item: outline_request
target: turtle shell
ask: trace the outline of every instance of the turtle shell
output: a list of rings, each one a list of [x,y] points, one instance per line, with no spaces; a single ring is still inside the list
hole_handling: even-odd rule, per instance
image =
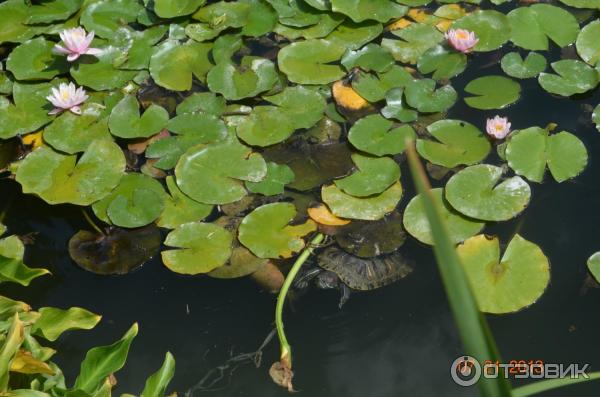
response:
[[[407,261],[398,251],[390,254],[372,258],[363,258],[352,255],[348,253],[336,246],[330,246],[321,252],[318,256],[317,260],[319,266],[338,275],[341,281],[349,287],[356,290],[371,290],[385,286],[405,277],[413,271],[412,267],[408,265]]]

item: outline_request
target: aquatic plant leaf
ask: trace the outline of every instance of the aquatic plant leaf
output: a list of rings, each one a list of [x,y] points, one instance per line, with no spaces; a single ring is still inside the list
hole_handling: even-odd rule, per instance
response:
[[[546,58],[542,55],[531,51],[524,60],[518,52],[512,52],[505,55],[501,60],[501,69],[508,75],[515,78],[523,79],[535,77],[545,70],[547,66]]]
[[[212,114],[212,115],[219,116],[225,111],[226,106],[226,102],[223,97],[211,92],[196,92],[191,95],[178,104],[176,110],[177,115],[181,115],[187,113],[192,113],[196,112]]]
[[[141,116],[137,99],[132,95],[126,95],[112,110],[108,121],[108,125],[112,134],[118,137],[125,138],[147,138],[160,132],[166,125],[169,118],[169,114],[163,107],[153,104],[148,107]]]
[[[0,96],[0,139],[5,139],[35,131],[53,119],[47,113],[52,109],[45,97],[50,94],[50,89],[54,85],[50,83],[30,84],[22,84],[14,82],[12,91],[14,104],[10,102],[7,98]]]
[[[114,47],[110,47],[105,49],[99,54],[95,56],[83,56],[70,69],[71,76],[74,78],[78,85],[89,87],[97,91],[109,90],[121,88],[128,82],[133,79],[137,73],[136,71],[122,70],[116,68],[114,64],[125,53],[121,50]]]
[[[347,19],[335,29],[335,30],[325,37],[325,40],[341,48],[343,48],[342,53],[347,49],[354,50],[359,49],[381,35],[383,31],[383,27],[381,23],[374,21],[366,21],[357,23]]]
[[[348,139],[354,147],[364,152],[378,156],[393,155],[401,153],[405,148],[405,142],[407,138],[415,137],[415,133],[410,125],[404,125],[392,129],[393,125],[392,121],[386,119],[380,115],[369,115],[359,120],[353,125],[348,133]]]
[[[589,270],[592,275],[596,280],[596,281],[600,280],[600,252],[596,252],[590,256],[587,261],[587,266]]]
[[[444,221],[447,227],[448,235],[452,243],[456,244],[480,232],[486,223],[465,217],[452,208],[443,197],[444,193],[442,188],[431,189],[431,194],[436,204],[440,216]],[[408,204],[405,210],[403,219],[405,230],[422,243],[430,245],[434,244],[431,228],[423,207],[421,195],[416,195]]]
[[[431,77],[435,80],[440,80],[449,79],[458,75],[463,72],[466,67],[467,61],[466,55],[460,52],[452,51],[445,46],[441,45],[437,45],[430,48],[419,57],[417,63],[417,67],[420,73],[427,74],[434,72]]]
[[[117,275],[126,274],[138,268],[158,253],[162,240],[160,230],[152,224],[141,228],[133,229],[124,229],[116,227],[111,227],[106,234],[101,235],[84,230],[78,231],[69,241],[69,255],[80,267],[90,272],[102,275]]]
[[[214,206],[200,203],[190,198],[181,191],[177,185],[173,176],[167,176],[166,182],[170,195],[165,200],[164,209],[157,222],[158,226],[170,229],[173,229],[185,223],[204,220],[212,211]]]
[[[164,209],[164,202],[166,198],[166,194],[161,184],[155,179],[145,175],[137,173],[127,173],[121,179],[118,185],[106,196],[92,205],[92,209],[97,217],[105,222],[114,224],[121,227],[132,228],[144,226],[152,222],[158,218]]]
[[[110,139],[107,119],[103,117],[104,107],[96,103],[91,103],[82,106],[82,115],[76,115],[71,112],[64,112],[45,128],[43,134],[44,141],[58,151],[64,152],[68,154],[73,154],[85,151],[92,142],[99,139]]]
[[[597,0],[560,0],[561,2],[562,3],[575,8],[583,8],[596,9],[600,8],[600,2]]]
[[[322,14],[318,23],[307,27],[296,27],[280,24],[276,25],[273,30],[276,33],[291,40],[295,40],[300,38],[311,39],[323,38],[330,33],[344,21],[345,16],[341,14]]]
[[[206,3],[206,0],[154,0],[154,11],[159,17],[164,18],[173,18],[177,17],[191,14],[195,12],[198,8]]]
[[[347,15],[355,22],[361,22],[367,20],[375,20],[381,22],[386,22],[394,18],[398,18],[406,14],[408,7],[391,0],[331,0],[331,5],[332,11],[341,13]]]
[[[224,61],[220,62],[208,72],[207,81],[210,90],[218,93],[228,100],[237,100],[255,96],[272,88],[278,80],[278,78],[275,66],[270,60],[264,58],[251,56],[242,57],[240,68],[228,61]]]
[[[387,119],[394,119],[403,122],[409,122],[417,120],[419,114],[415,110],[407,107],[404,98],[404,88],[393,88],[386,93],[386,106],[381,109],[380,113]]]
[[[66,20],[71,16],[78,11],[83,3],[83,0],[53,0],[34,5],[31,5],[27,13],[28,15],[26,22],[28,24],[40,24]]]
[[[83,329],[88,330],[94,328],[101,319],[101,316],[84,309],[77,307],[72,307],[66,310],[50,307],[43,307],[38,310],[40,316],[33,325],[31,329],[32,333],[40,336],[50,341],[56,341],[61,334],[67,331],[77,329]]]
[[[373,258],[382,255],[389,254],[395,251],[404,244],[406,238],[406,234],[402,226],[402,215],[398,212],[394,211],[377,221],[365,221],[355,220],[346,226],[338,228],[334,237],[339,246],[345,251],[355,256],[366,258]]]
[[[175,373],[175,360],[173,356],[170,352],[167,352],[161,368],[147,379],[143,390],[140,395],[140,397],[164,397],[167,388]]]
[[[465,102],[471,107],[478,109],[501,109],[517,101],[520,97],[521,89],[519,83],[504,76],[497,76],[491,75],[477,78],[468,83],[464,88],[466,92],[476,96],[465,97]]]
[[[136,21],[138,15],[143,9],[141,3],[128,0],[101,0],[87,3],[80,18],[80,23],[84,26],[87,31],[94,31],[97,36],[104,38],[110,39],[116,30],[122,26]]]
[[[23,344],[25,335],[23,322],[19,318],[19,317],[16,313],[8,324],[10,324],[0,347],[0,388],[7,391],[9,379],[9,372],[11,365],[21,346]]]
[[[186,194],[193,199],[205,204],[225,204],[239,200],[247,194],[242,181],[260,182],[266,175],[267,169],[265,161],[259,153],[253,153],[251,149],[237,142],[228,142],[190,148],[179,160],[175,169],[175,174],[179,188]]]
[[[548,50],[548,38],[560,47],[564,47],[574,42],[579,32],[579,24],[573,14],[561,8],[548,4],[535,4],[528,7],[520,7],[513,10],[507,15],[510,26],[510,39],[516,45],[523,48],[531,50]]]
[[[502,168],[486,164],[481,164],[468,167],[453,175],[448,182],[445,189],[445,197],[452,207],[464,215],[476,219],[488,221],[498,221],[509,220],[522,212],[529,203],[531,192],[529,185],[518,175],[507,179],[498,184],[503,173]]]
[[[181,225],[169,233],[166,238],[164,244],[178,249],[166,250],[162,252],[162,260],[166,267],[177,273],[194,275],[208,272],[222,265],[227,261],[231,254],[231,248],[233,237],[230,232],[222,227],[215,224],[209,223],[190,222]]]
[[[121,369],[125,363],[131,343],[138,333],[138,326],[136,322],[124,335],[120,340],[110,345],[97,347],[90,349],[87,353],[81,365],[79,374],[75,381],[74,388],[75,390],[79,389],[89,394],[93,394],[103,383],[107,377]]]
[[[391,66],[395,64],[394,59],[388,50],[376,44],[370,43],[358,50],[347,50],[341,60],[341,64],[349,71],[356,67],[360,67],[362,70],[367,71],[384,72],[390,69]]]
[[[164,170],[169,170],[175,167],[180,157],[190,148],[199,144],[212,143],[203,134],[201,130],[200,132],[178,136],[170,136],[156,141],[149,145],[145,152],[145,156],[149,159],[157,159],[157,162],[152,165],[155,167]]]
[[[357,197],[365,197],[380,193],[386,190],[400,178],[400,169],[397,163],[392,159],[388,157],[382,157],[378,158],[366,156],[359,154],[353,154],[352,159],[358,169],[351,175],[334,181],[335,185],[345,193]]]
[[[328,206],[333,214],[339,217],[351,219],[368,220],[377,220],[382,218],[388,213],[394,210],[401,199],[403,190],[399,180],[386,190],[379,194],[368,197],[355,197],[347,194],[342,191],[335,185],[323,186],[321,191],[322,199]]]
[[[281,92],[277,94],[263,97],[267,101],[278,106],[278,110],[286,115],[295,129],[309,128],[315,125],[323,116],[326,105],[326,101],[320,93],[306,88],[302,86],[296,86],[292,87],[287,87]]]
[[[112,64],[120,69],[137,70],[148,69],[150,59],[154,51],[154,45],[163,38],[168,29],[168,26],[155,26],[142,31],[134,30],[128,27],[122,27],[113,33],[109,44],[120,49],[121,53]]]
[[[594,66],[600,61],[600,44],[597,39],[600,34],[600,20],[597,19],[587,24],[581,31],[577,37],[576,42],[576,46],[577,52],[582,59],[587,63]]]
[[[33,279],[50,273],[45,269],[34,269],[30,268],[23,263],[22,259],[6,257],[0,253],[0,283],[5,282],[10,282],[17,283],[24,286],[28,286]]]
[[[593,89],[597,86],[599,79],[597,71],[588,65],[581,61],[568,59],[554,62],[550,65],[557,74],[544,73],[540,73],[538,80],[543,89],[550,93],[565,96],[569,96],[586,92]]]
[[[8,95],[12,94],[13,84],[13,82],[9,77],[5,71],[1,70],[3,68],[0,68],[0,94],[7,95]]]
[[[452,29],[464,29],[475,32],[479,41],[474,48],[475,51],[492,51],[502,46],[510,37],[511,30],[508,18],[503,14],[494,10],[478,10],[459,19],[452,24]]]
[[[78,161],[76,155],[67,155],[59,153],[46,146],[42,146],[28,155],[20,164],[16,174],[16,179],[22,186],[23,192],[36,194],[49,204],[70,203],[80,205],[89,205],[101,199],[110,193],[112,189],[118,185],[125,169],[125,159],[122,151],[113,141],[103,139],[92,142]]]
[[[250,275],[263,268],[269,263],[268,259],[260,258],[256,257],[254,254],[244,247],[239,245],[233,248],[232,253],[227,263],[211,271],[207,275],[214,278],[223,279],[229,279],[243,277]]]
[[[279,164],[272,162],[266,162],[267,169],[267,173],[264,179],[259,182],[252,182],[246,181],[245,185],[249,192],[261,194],[267,196],[271,196],[280,194],[284,192],[284,186],[288,184],[294,180],[294,174],[290,167],[284,164]]]
[[[6,61],[6,69],[12,72],[14,76],[17,80],[49,80],[58,75],[68,71],[68,64],[65,57],[58,57],[52,53],[52,49],[56,43],[44,39],[43,37],[38,37],[27,41],[18,46],[11,52]]]
[[[424,158],[434,164],[443,166],[449,168],[453,168],[459,165],[471,165],[481,161],[486,158],[491,148],[489,141],[478,128],[471,124],[460,120],[453,120],[448,119],[435,122],[427,126],[427,130],[436,140],[417,139],[416,148],[419,154]]]
[[[279,107],[271,106],[258,106],[253,109],[252,113],[241,121],[236,130],[238,137],[248,144],[255,146],[269,146],[283,141],[290,137],[296,129],[291,119],[283,112],[281,112]]]
[[[387,93],[392,89],[404,87],[414,79],[411,75],[404,67],[398,65],[394,65],[386,73],[379,73],[376,75],[361,71],[357,75],[352,81],[352,88],[363,98],[370,102],[377,102],[385,98]]]
[[[209,58],[209,53],[212,48],[212,43],[199,43],[192,41],[182,44],[175,40],[167,40],[158,46],[155,51],[150,60],[149,70],[152,77],[159,86],[176,91],[185,91],[191,89],[193,76],[202,82],[205,82],[205,77],[208,72],[213,66]]]
[[[23,0],[7,0],[0,4],[0,45],[8,42],[15,43],[23,42],[33,37],[39,32],[40,28],[26,25],[29,14],[29,5]]]
[[[278,54],[278,65],[280,70],[285,73],[290,81],[300,84],[327,84],[341,78],[345,73],[342,67],[332,63],[339,60],[347,49],[342,46],[329,40],[319,39],[309,40],[295,42],[282,48]]]
[[[321,225],[334,226],[341,226],[349,224],[351,221],[337,217],[330,211],[326,205],[319,203],[316,207],[308,207],[307,212],[311,219]]]
[[[596,125],[596,129],[600,131],[600,104],[599,104],[593,109],[592,118],[592,122]]]
[[[384,38],[381,43],[382,47],[390,51],[395,60],[406,63],[416,64],[420,56],[429,49],[435,46],[443,40],[443,34],[433,26],[422,24],[412,24],[406,28],[398,30],[392,30],[391,33],[400,38],[399,40]]]
[[[546,289],[550,279],[550,271],[548,259],[539,247],[516,234],[509,243],[501,259],[498,238],[479,235],[470,238],[456,248],[481,311],[498,314],[518,311],[536,302]]]
[[[405,89],[405,95],[407,103],[412,107],[423,113],[430,113],[441,112],[446,110],[453,106],[457,98],[457,93],[450,84],[442,86],[436,89],[436,82],[431,79],[418,79],[408,83]]]
[[[289,258],[304,248],[305,243],[302,237],[316,230],[315,221],[309,220],[302,224],[292,226],[288,224],[296,216],[296,207],[290,203],[273,203],[260,206],[244,217],[239,227],[238,236],[239,241],[255,255],[260,258]]]
[[[564,131],[549,135],[547,130],[537,127],[533,127],[515,132],[510,137],[505,153],[509,165],[517,174],[521,175],[534,182],[542,182],[547,164],[554,179],[559,183],[574,177],[581,173],[587,164],[588,154],[584,144],[574,134]]]
[[[220,1],[203,7],[193,14],[192,18],[202,22],[206,25],[218,31],[231,27],[236,28],[241,28],[242,35],[256,37],[268,33],[273,30],[278,18],[277,14],[274,9],[264,2],[256,0],[239,0],[241,1],[231,2]],[[226,14],[226,18],[222,17]]]

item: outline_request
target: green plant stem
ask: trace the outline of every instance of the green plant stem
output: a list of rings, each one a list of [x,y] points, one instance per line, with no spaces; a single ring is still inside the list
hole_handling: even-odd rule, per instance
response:
[[[103,230],[99,227],[87,213],[85,209],[82,208],[82,212],[86,220],[90,225],[93,229],[95,229],[98,233],[102,235],[106,235]]]
[[[282,362],[290,369],[292,368],[292,358],[291,347],[288,342],[284,332],[283,315],[283,308],[288,291],[295,277],[303,264],[313,252],[315,246],[319,244],[323,241],[324,237],[323,233],[318,233],[310,242],[304,250],[298,257],[286,277],[277,299],[275,317],[275,321],[278,337],[280,344],[281,353],[280,357]]]
[[[525,397],[566,386],[568,386],[588,381],[600,379],[600,372],[593,372],[595,373],[590,373],[588,378],[581,377],[572,379],[571,378],[557,379],[550,379],[536,382],[517,388],[513,389],[512,396],[515,397]]]

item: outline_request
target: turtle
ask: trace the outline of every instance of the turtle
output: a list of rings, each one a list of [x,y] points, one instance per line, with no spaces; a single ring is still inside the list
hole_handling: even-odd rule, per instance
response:
[[[294,287],[298,289],[307,288],[312,281],[319,289],[339,289],[341,294],[339,308],[345,304],[353,290],[358,291],[368,291],[389,285],[411,273],[413,269],[403,255],[398,251],[372,258],[362,258],[351,254],[336,246],[329,246],[321,251],[318,255],[314,266],[306,268],[294,283]]]

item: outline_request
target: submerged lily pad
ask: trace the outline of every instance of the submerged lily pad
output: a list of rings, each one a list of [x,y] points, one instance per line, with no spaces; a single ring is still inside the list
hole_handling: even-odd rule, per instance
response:
[[[547,130],[537,127],[533,127],[513,133],[510,138],[505,153],[509,165],[517,174],[521,175],[534,182],[542,182],[547,165],[552,175],[559,183],[576,176],[583,171],[587,163],[588,157],[587,151],[583,143],[574,135],[565,131],[550,135]]]
[[[552,63],[551,66],[557,74],[543,73],[539,75],[538,80],[543,89],[553,94],[557,94],[563,96],[569,96],[586,92],[595,88],[599,81],[598,72],[588,65],[580,61],[568,59],[569,60],[562,60]]]
[[[492,238],[482,235],[472,237],[457,247],[457,251],[465,270],[480,310],[484,312],[497,314],[514,312],[523,309],[538,300],[545,290],[550,280],[550,271],[548,259],[538,246],[526,240],[517,234],[511,239],[501,259],[499,241],[497,237]]]
[[[115,227],[110,228],[106,234],[102,235],[84,230],[77,232],[69,241],[69,255],[78,265],[84,269],[97,274],[105,275],[126,274],[138,268],[158,253],[161,243],[161,237],[159,229],[152,225],[137,229],[123,229]]]
[[[479,41],[474,48],[477,51],[492,51],[502,46],[510,38],[510,27],[508,18],[503,14],[494,10],[478,10],[461,18],[453,23],[452,28],[457,29],[464,29],[475,32]]]
[[[339,228],[335,235],[335,240],[344,251],[356,256],[366,258],[371,258],[386,254],[392,253],[405,243],[406,234],[402,226],[402,215],[398,212],[394,211],[377,221],[353,221],[349,224]]]
[[[415,131],[408,125],[404,125],[396,128],[392,128],[394,123],[386,119],[380,115],[370,115],[361,119],[354,124],[348,134],[348,139],[354,147],[362,151],[378,156],[398,154],[404,151],[406,139],[415,137]]]
[[[400,169],[397,163],[392,159],[388,157],[375,158],[358,154],[353,154],[352,159],[358,169],[351,175],[334,181],[335,185],[347,194],[357,197],[365,197],[380,193],[387,189],[400,178]]]
[[[240,242],[255,255],[260,258],[288,258],[304,248],[305,243],[302,237],[317,229],[314,221],[310,220],[303,224],[291,226],[287,224],[296,216],[296,210],[293,204],[289,203],[273,203],[259,207],[246,216],[242,221],[239,227],[238,237]]]
[[[137,99],[132,95],[126,95],[112,110],[108,123],[111,133],[116,136],[123,138],[146,138],[156,134],[162,130],[166,125],[169,118],[168,112],[163,108],[157,105],[151,104],[140,117],[139,105]]]
[[[515,176],[500,182],[503,172],[502,168],[486,164],[481,164],[468,167],[451,177],[446,186],[445,196],[452,207],[461,213],[472,218],[489,221],[498,221],[509,220],[522,212],[529,203],[531,192],[529,185],[519,176]]]
[[[48,41],[41,37],[24,42],[11,52],[6,61],[6,68],[13,73],[16,79],[21,80],[49,80],[58,75],[68,71],[68,64],[65,57],[58,57],[52,53],[52,49],[56,43]]]
[[[453,209],[444,198],[442,188],[431,189],[431,193],[437,206],[439,215],[444,219],[450,239],[455,244],[461,242],[470,237],[480,232],[486,223],[468,218]],[[404,215],[404,226],[407,232],[420,241],[426,244],[430,245],[434,244],[431,228],[423,207],[421,196],[417,194],[409,203],[406,208]]]
[[[296,42],[282,48],[278,55],[278,64],[281,71],[286,74],[290,81],[300,84],[326,84],[340,79],[345,73],[342,67],[332,63],[341,59],[345,51],[344,47],[336,43],[327,40],[319,39]]]
[[[501,61],[501,68],[509,76],[522,79],[535,77],[545,70],[547,66],[547,62],[544,56],[534,52],[530,52],[524,60],[518,52],[511,52],[504,56]]]
[[[501,109],[517,101],[520,97],[521,89],[519,83],[504,76],[485,76],[473,80],[465,86],[465,91],[476,96],[465,97],[465,102],[471,107],[479,109]]]
[[[345,193],[335,185],[323,186],[321,191],[322,199],[328,206],[333,214],[339,217],[351,219],[368,220],[378,220],[384,217],[388,213],[393,211],[401,199],[403,190],[399,180],[386,190],[379,194],[367,197],[355,197]]]

